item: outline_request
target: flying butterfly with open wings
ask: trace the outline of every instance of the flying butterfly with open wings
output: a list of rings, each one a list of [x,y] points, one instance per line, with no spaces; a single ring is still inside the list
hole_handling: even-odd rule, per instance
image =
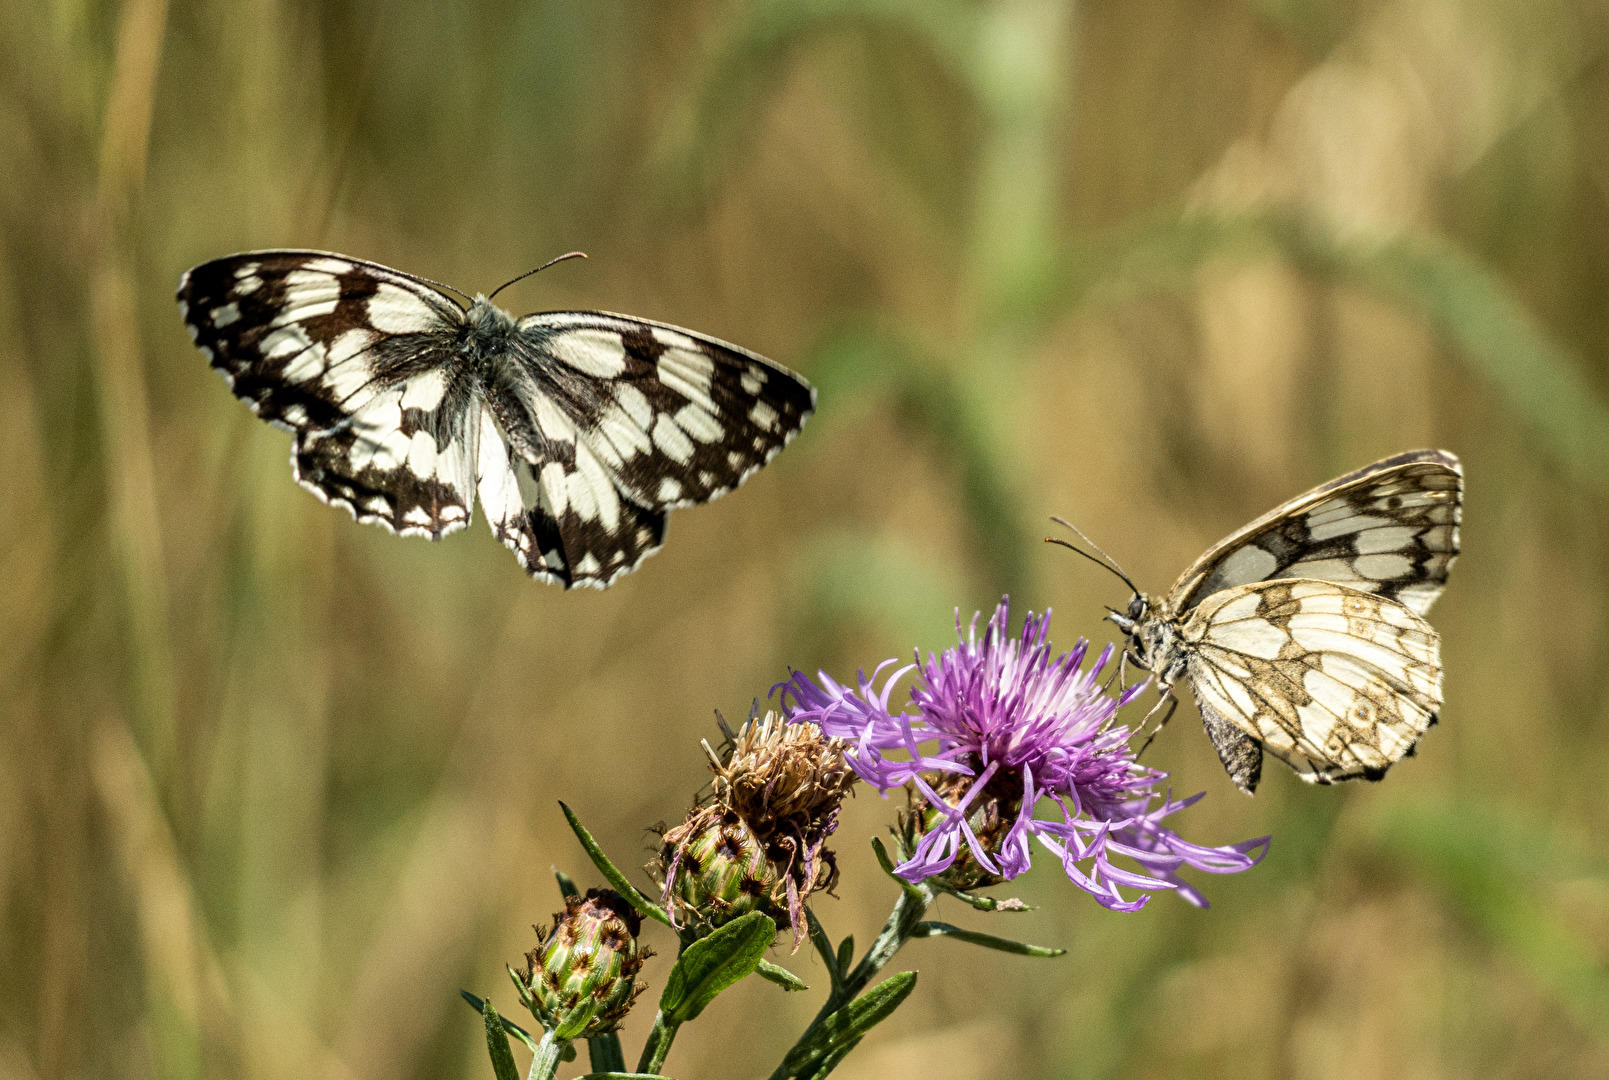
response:
[[[291,461],[296,481],[322,500],[399,535],[438,539],[467,526],[477,495],[493,531],[536,579],[572,586],[606,587],[662,546],[668,511],[713,500],[739,486],[791,441],[815,407],[815,389],[799,375],[759,355],[695,332],[638,318],[593,311],[545,312],[515,318],[490,301],[373,263],[317,250],[269,250],[230,255],[185,272],[176,295],[191,338],[234,391],[261,418],[293,433]]]
[[[1442,451],[1419,450],[1392,456],[1328,482],[1272,510],[1214,545],[1187,569],[1164,598],[1141,593],[1115,563],[1105,562],[1134,592],[1126,611],[1109,616],[1127,636],[1126,660],[1153,673],[1172,714],[1174,684],[1188,676],[1206,730],[1232,780],[1249,795],[1258,787],[1264,748],[1291,766],[1304,780],[1323,784],[1358,778],[1377,780],[1435,723],[1442,703],[1439,637],[1425,619],[1458,553],[1463,471],[1456,456]]]

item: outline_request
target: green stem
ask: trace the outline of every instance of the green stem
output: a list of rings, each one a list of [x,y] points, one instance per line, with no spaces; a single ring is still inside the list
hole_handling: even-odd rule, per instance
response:
[[[656,1013],[654,1026],[645,1044],[637,1069],[638,1073],[657,1073],[665,1061],[680,1024],[667,1021],[663,1011]]]
[[[556,1038],[552,1030],[548,1030],[543,1036],[537,1045],[526,1080],[552,1080],[555,1076],[567,1043]]]
[[[843,1006],[856,998],[890,961],[903,945],[913,937],[917,927],[936,898],[935,891],[924,883],[903,889],[881,931],[860,962],[840,981],[836,980],[827,1000],[809,1026],[796,1041],[795,1047],[812,1035],[822,1022]],[[811,1072],[811,1080],[824,1076],[848,1053],[848,1047]],[[789,1075],[784,1065],[779,1065],[769,1080],[786,1080]],[[830,971],[835,967],[834,961],[828,961]]]
[[[603,1035],[588,1039],[589,1059],[592,1072],[625,1072],[625,1064],[622,1046],[617,1032],[612,1031]]]

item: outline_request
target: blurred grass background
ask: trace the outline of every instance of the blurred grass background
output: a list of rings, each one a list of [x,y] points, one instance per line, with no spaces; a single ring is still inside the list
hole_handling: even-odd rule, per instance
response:
[[[1046,962],[918,942],[919,994],[839,1070],[844,1077],[1594,1077],[1609,1074],[1609,616],[1609,4],[1594,0],[602,0],[587,3],[3,0],[0,15],[0,1077],[480,1077],[490,1072],[460,985],[513,1005],[502,969],[559,902],[548,868],[587,869],[554,804],[567,799],[625,866],[646,858],[644,825],[679,816],[704,778],[697,741],[796,666],[836,673],[948,639],[954,606],[1056,607],[1059,642],[1111,636],[1100,607],[1125,599],[1109,576],[1039,541],[1053,512],[1077,520],[1154,590],[1215,538],[1310,484],[1402,448],[1443,445],[1467,464],[1466,552],[1434,617],[1446,645],[1445,721],[1383,785],[1311,789],[1275,767],[1254,801],[1227,784],[1188,704],[1152,751],[1183,791],[1212,793],[1179,827],[1206,843],[1274,833],[1272,855],[1253,873],[1205,882],[1210,912],[1163,897],[1134,917],[1104,913],[1044,866],[1016,890],[1044,908],[1009,930],[1073,952]],[[289,480],[286,436],[252,419],[188,344],[170,295],[184,267],[237,249],[329,247],[481,291],[572,247],[592,254],[518,286],[514,308],[602,307],[680,323],[762,350],[818,382],[822,409],[795,446],[730,500],[674,515],[668,548],[604,595],[533,585],[480,525],[439,545],[397,540],[320,505]],[[816,1005],[751,979],[682,1035],[667,1068],[685,1080],[764,1074]],[[862,792],[840,830],[841,898],[819,907],[830,928],[868,940],[893,897],[865,847],[894,807]],[[825,976],[804,952],[791,963],[810,982]]]

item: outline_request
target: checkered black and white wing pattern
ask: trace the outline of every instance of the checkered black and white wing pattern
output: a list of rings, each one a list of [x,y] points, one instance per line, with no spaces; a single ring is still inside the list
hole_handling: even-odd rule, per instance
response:
[[[493,528],[534,576],[571,585],[605,587],[661,546],[668,511],[712,500],[736,488],[794,438],[814,408],[814,389],[795,373],[752,352],[687,330],[623,316],[594,312],[553,312],[526,316],[518,322],[507,377],[488,389],[488,409],[481,436],[480,496]],[[494,428],[504,449],[491,446]]]
[[[463,308],[427,284],[380,265],[325,252],[284,250],[238,254],[196,266],[182,277],[176,298],[193,340],[234,391],[259,417],[294,433],[292,461],[297,481],[324,501],[347,509],[360,521],[378,524],[396,533],[436,538],[467,526],[473,494],[476,426],[467,423],[472,391],[455,364],[455,349],[464,326]]]
[[[1259,581],[1302,578],[1335,582],[1401,603],[1423,617],[1445,586],[1450,568],[1458,553],[1463,471],[1457,458],[1443,451],[1421,450],[1390,457],[1338,478],[1284,504],[1219,542],[1182,574],[1167,601],[1171,612],[1182,614],[1221,590]]]
[[[1190,680],[1208,732],[1231,778],[1249,795],[1258,784],[1263,748],[1273,753],[1309,782],[1328,783],[1355,778],[1380,779],[1391,765],[1413,751],[1418,740],[1436,720],[1442,701],[1439,637],[1423,618],[1401,603],[1336,583],[1310,579],[1253,583],[1216,592],[1198,605],[1183,628]]]

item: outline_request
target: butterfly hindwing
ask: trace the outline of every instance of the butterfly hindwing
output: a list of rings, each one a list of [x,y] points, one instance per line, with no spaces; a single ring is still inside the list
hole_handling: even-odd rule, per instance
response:
[[[522,566],[534,577],[569,587],[581,585],[604,588],[663,545],[666,512],[638,505],[622,497],[619,490],[584,442],[550,439],[539,464],[514,451],[490,405],[482,412],[479,496],[494,534],[515,552]]]
[[[552,312],[521,318],[511,350],[517,362],[502,382],[488,389],[488,417],[502,438],[507,466],[489,462],[481,468],[481,496],[497,533],[533,575],[565,584],[605,587],[661,546],[668,510],[713,500],[738,486],[790,442],[814,407],[814,390],[795,374],[764,358],[716,340],[652,322],[598,312]]]
[[[1183,627],[1189,677],[1208,728],[1231,774],[1248,793],[1256,785],[1256,771],[1237,776],[1229,755],[1240,743],[1214,735],[1214,724],[1226,721],[1292,766],[1305,780],[1326,783],[1359,777],[1378,779],[1390,765],[1412,751],[1419,737],[1434,723],[1442,701],[1438,636],[1428,623],[1404,604],[1341,584],[1309,579],[1253,583],[1215,592],[1199,604]]]
[[[1171,611],[1182,614],[1215,593],[1239,585],[1265,580],[1307,578],[1338,582],[1400,602],[1423,616],[1440,593],[1459,549],[1462,473],[1458,460],[1444,451],[1426,450],[1397,455],[1331,481],[1279,507],[1216,544],[1181,575],[1168,600]]]

